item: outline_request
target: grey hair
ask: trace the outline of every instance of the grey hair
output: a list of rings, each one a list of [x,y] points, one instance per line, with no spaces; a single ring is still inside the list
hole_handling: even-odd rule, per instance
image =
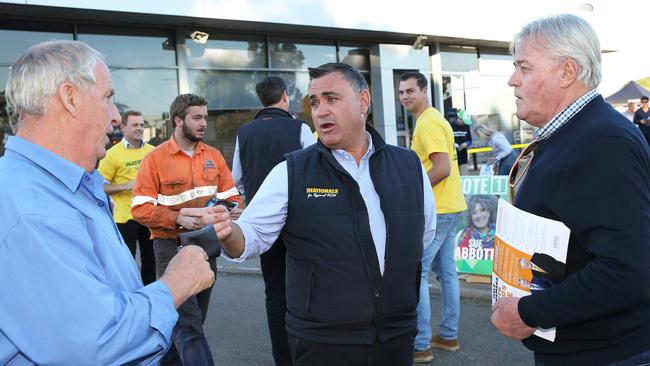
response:
[[[19,124],[24,113],[39,115],[43,115],[48,101],[63,83],[68,82],[78,87],[87,88],[94,86],[96,81],[95,68],[98,61],[103,61],[103,56],[97,51],[82,42],[76,41],[57,40],[40,43],[31,47],[16,60],[11,67],[6,84],[6,109],[11,126],[15,129]]]
[[[510,46],[510,52],[514,55],[516,50],[521,47],[523,42],[527,42],[534,47],[541,47],[551,55],[556,61],[560,62],[572,58],[580,67],[577,79],[594,89],[601,83],[601,49],[597,34],[587,21],[577,16],[570,14],[560,14],[538,19],[524,26],[520,32],[513,37],[513,41]]]

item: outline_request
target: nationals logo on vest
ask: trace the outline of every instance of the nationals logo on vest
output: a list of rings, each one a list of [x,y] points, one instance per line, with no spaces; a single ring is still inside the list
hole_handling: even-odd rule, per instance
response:
[[[307,188],[306,189],[306,194],[308,199],[311,198],[332,198],[337,197],[337,196],[339,192],[338,188],[313,188],[309,187]]]

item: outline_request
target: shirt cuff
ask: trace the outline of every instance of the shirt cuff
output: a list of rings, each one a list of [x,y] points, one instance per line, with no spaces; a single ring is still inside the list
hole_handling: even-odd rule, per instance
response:
[[[534,315],[537,304],[536,303],[532,294],[527,296],[521,297],[518,303],[518,309],[519,315],[523,322],[528,326],[534,328],[538,327],[538,321]]]
[[[174,305],[173,298],[170,290],[165,284],[160,281],[156,281],[136,291],[146,296],[149,300],[151,309],[150,322],[150,326],[158,331],[164,339],[166,344],[167,350],[172,340],[172,331],[178,319],[178,313]]]

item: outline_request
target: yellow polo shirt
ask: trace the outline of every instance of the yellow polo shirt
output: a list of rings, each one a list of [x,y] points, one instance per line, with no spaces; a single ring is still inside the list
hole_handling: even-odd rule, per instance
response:
[[[145,142],[141,148],[127,148],[125,139],[108,149],[105,157],[100,161],[98,169],[99,172],[109,184],[123,184],[135,179],[142,159],[155,147]],[[133,218],[131,211],[131,205],[132,191],[123,191],[111,195],[115,205],[114,210],[114,221],[117,223],[125,223]]]
[[[431,169],[433,165],[429,158],[429,154],[437,152],[443,152],[448,154],[450,162],[450,175],[432,188],[436,203],[436,212],[441,214],[462,212],[467,208],[461,187],[459,170],[457,160],[453,131],[450,124],[436,109],[429,107],[417,119],[412,142],[411,149],[415,151],[427,172]]]

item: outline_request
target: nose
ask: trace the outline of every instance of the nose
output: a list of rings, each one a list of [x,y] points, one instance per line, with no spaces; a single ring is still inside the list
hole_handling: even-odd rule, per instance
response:
[[[326,103],[320,103],[318,107],[312,107],[312,118],[316,119],[325,117],[326,116],[330,113],[330,109],[328,107]]]
[[[515,70],[512,74],[508,81],[508,86],[513,87],[518,86],[519,84],[520,79],[519,78],[518,72]]]

